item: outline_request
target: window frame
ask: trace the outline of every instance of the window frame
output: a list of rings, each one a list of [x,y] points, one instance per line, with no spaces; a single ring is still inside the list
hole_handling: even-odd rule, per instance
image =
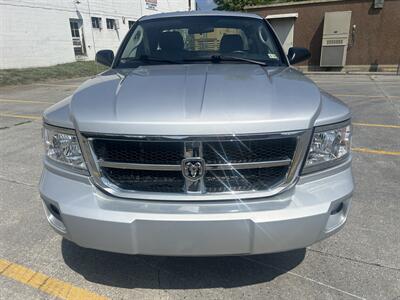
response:
[[[117,28],[116,23],[116,19],[112,18],[106,18],[106,25],[107,29],[111,30],[115,30],[117,29],[116,26]],[[110,27],[109,25],[110,23]]]
[[[81,34],[80,35],[80,30],[78,21],[75,20],[71,21],[70,19],[70,26],[71,34],[72,38],[80,38]],[[72,24],[76,25],[76,28],[73,28]],[[74,35],[77,33],[77,36]]]
[[[97,29],[101,30],[102,28],[102,18],[100,17],[92,17],[94,16],[91,17],[92,27],[93,29]],[[97,25],[97,27],[93,25],[96,23]]]

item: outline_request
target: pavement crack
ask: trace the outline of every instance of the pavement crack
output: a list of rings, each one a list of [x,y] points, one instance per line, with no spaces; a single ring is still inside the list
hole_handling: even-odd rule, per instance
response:
[[[51,277],[47,277],[38,287],[39,290],[41,290],[49,280],[50,278]]]
[[[7,271],[13,264],[10,262],[9,263],[5,268],[0,271],[0,275],[1,275]]]
[[[322,251],[309,248],[307,248],[307,250],[321,254],[327,256],[343,259],[348,260],[354,262],[360,263],[368,265],[373,266],[384,268],[396,271],[400,271],[400,268],[390,266],[381,264],[379,263],[370,262],[353,258],[348,257],[330,253]]]
[[[378,84],[380,82],[375,80],[370,76],[369,76],[371,81],[373,82],[376,87],[384,96],[386,100],[392,107],[397,113],[397,116],[400,120],[400,109],[398,108],[397,107],[391,98],[382,87]]]
[[[30,120],[22,122],[20,122],[13,125],[15,126],[19,126],[25,124],[32,123],[32,121]]]
[[[23,185],[29,187],[35,188],[37,186],[32,184],[22,182],[15,180],[9,179],[2,177],[0,177],[0,180],[7,182],[12,183]]]

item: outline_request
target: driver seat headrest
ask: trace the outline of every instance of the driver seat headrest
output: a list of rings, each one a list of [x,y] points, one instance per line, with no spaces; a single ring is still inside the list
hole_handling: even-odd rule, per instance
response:
[[[162,32],[159,41],[159,45],[162,51],[166,51],[170,52],[175,51],[183,51],[184,47],[184,44],[182,36],[179,32]]]
[[[225,53],[230,53],[236,51],[242,51],[244,50],[244,46],[242,38],[239,34],[224,34],[222,38],[220,44],[220,52]]]

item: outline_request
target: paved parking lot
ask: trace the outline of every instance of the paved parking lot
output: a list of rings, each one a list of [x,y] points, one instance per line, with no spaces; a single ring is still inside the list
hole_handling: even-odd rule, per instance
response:
[[[41,138],[41,112],[47,107],[73,92],[83,79],[1,88],[0,95],[0,299],[52,299],[58,297],[66,299],[92,299],[103,296],[114,299],[245,299],[353,299],[400,299],[400,76],[340,75],[309,75],[322,88],[344,100],[351,108],[354,116],[353,161],[356,189],[348,222],[344,229],[335,236],[307,248],[280,254],[239,257],[187,258],[132,256],[83,249],[65,240],[52,231],[45,220],[37,187],[41,172],[42,143]]]

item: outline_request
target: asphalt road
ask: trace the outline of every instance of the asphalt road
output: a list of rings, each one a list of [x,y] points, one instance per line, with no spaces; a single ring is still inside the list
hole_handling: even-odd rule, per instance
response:
[[[400,299],[400,76],[334,75],[310,75],[322,88],[339,97],[351,107],[353,113],[354,131],[353,145],[355,149],[353,164],[356,186],[348,223],[341,232],[308,248],[279,254],[237,257],[189,258],[131,256],[84,249],[64,240],[50,229],[43,212],[37,186],[41,172],[42,143],[41,138],[41,112],[47,107],[72,93],[83,79],[70,80],[14,87],[5,87],[0,90],[0,299],[52,299],[56,297],[91,299],[99,295],[114,299],[334,299]],[[32,283],[32,278],[44,278],[36,285]]]

